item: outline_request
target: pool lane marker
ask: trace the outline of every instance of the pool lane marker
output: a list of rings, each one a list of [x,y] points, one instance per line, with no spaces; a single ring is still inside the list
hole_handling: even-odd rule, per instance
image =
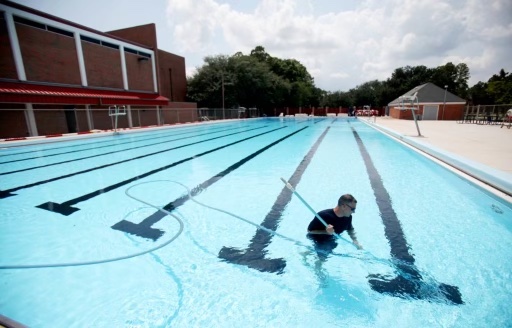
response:
[[[130,140],[141,141],[161,138],[161,135],[173,136],[187,133],[195,131],[189,131],[195,127],[197,131],[197,126],[183,126],[170,129],[164,129],[157,132],[153,130],[149,139],[147,133],[140,133],[143,132],[150,132],[148,131],[138,131],[139,133],[130,134],[129,133],[116,135],[112,140],[112,134],[103,135],[93,138],[77,139],[81,141],[90,141],[93,145],[108,143],[119,142],[119,136],[130,136]],[[54,143],[57,147],[49,147],[42,150],[37,149],[26,151],[15,152],[4,154],[0,154],[0,160],[1,158],[26,154],[38,153],[42,151],[48,151],[79,147],[85,145],[89,145],[89,143],[83,143],[61,146],[60,143]],[[19,146],[19,148],[24,148],[30,146],[35,146],[36,144],[30,144]],[[221,122],[216,128],[225,128],[225,126],[221,126]],[[62,140],[63,143],[74,140]],[[9,150],[14,148],[5,148]],[[181,132],[179,133],[171,133],[173,132]],[[132,128],[135,130],[138,128]]]
[[[231,128],[220,131],[210,132],[201,134],[197,134],[192,136],[181,137],[173,139],[170,139],[149,144],[126,148],[119,150],[102,153],[63,161],[37,166],[11,171],[5,172],[1,172],[0,176],[5,175],[27,171],[35,169],[43,168],[62,164],[109,155],[133,150],[156,146],[156,145],[165,144],[181,140],[189,139],[193,138],[236,129],[240,128]],[[36,158],[46,157],[50,156],[67,154],[77,152],[88,150],[101,148],[118,146],[123,143],[118,144],[103,146],[94,148],[90,148],[82,150],[77,150],[69,152],[49,155],[41,156]],[[202,140],[200,142],[208,141],[224,137],[257,129],[265,128],[266,126],[250,129],[208,139]],[[127,142],[132,144],[143,141],[150,140],[146,139],[144,140],[138,140],[131,142]],[[168,149],[156,152],[148,155],[157,154],[163,152],[168,151]],[[173,137],[172,136],[168,136],[166,137],[158,137],[158,139]],[[192,133],[191,131],[186,133]]]
[[[259,128],[250,129],[229,134],[199,141],[183,145],[170,148],[164,150],[143,155],[116,162],[98,166],[88,169],[60,176],[53,178],[32,183],[26,185],[20,186],[13,188],[4,190],[0,190],[0,199],[9,197],[14,196],[13,192],[24,189],[48,183],[78,175],[90,172],[112,166],[155,155],[157,155],[169,151],[190,146],[209,141],[250,131],[261,128],[262,127],[257,127]]]
[[[373,162],[362,140],[356,130],[352,127],[352,131],[357,143],[365,164],[370,181],[376,200],[385,230],[385,235],[389,242],[391,248],[390,253],[393,259],[398,260],[394,262],[401,272],[395,278],[391,279],[377,274],[369,275],[369,282],[372,289],[380,293],[405,298],[423,299],[430,300],[441,297],[449,301],[454,304],[464,304],[460,293],[458,287],[449,285],[442,283],[437,286],[428,286],[423,280],[418,268],[414,265],[415,259],[409,252],[409,246],[399,220],[393,208],[391,198],[384,185],[382,179]]]
[[[169,134],[169,131],[162,136],[154,136],[148,138],[132,136],[132,138],[123,142],[116,138],[121,135],[116,135],[114,140],[107,140],[84,144],[69,146],[52,148],[40,150],[34,150],[26,153],[32,153],[72,147],[73,148],[78,147],[81,145],[92,146],[94,147],[73,150],[57,153],[37,156],[0,162],[0,165],[7,164],[35,159],[64,155],[85,151],[111,147],[116,147],[125,144],[133,145],[133,144],[145,141],[159,139],[170,138],[181,135],[201,132],[203,131],[186,131],[181,133]],[[159,144],[170,141],[176,141],[195,137],[205,135],[243,128],[240,126],[217,131],[208,131],[207,133],[197,134],[191,136],[168,140],[163,142],[158,142],[153,144],[135,147],[113,152],[108,152],[97,156],[109,154],[122,151],[146,147]],[[54,165],[68,162],[70,161],[54,163],[48,165],[35,167],[36,168]],[[4,155],[5,156],[13,156],[25,153],[15,153],[16,154]],[[0,175],[23,171],[22,170],[4,173]],[[73,160],[78,160],[90,158],[91,157],[84,157]],[[108,143],[110,144],[98,146],[101,143]],[[158,133],[158,135],[161,135],[165,133]]]
[[[234,264],[243,265],[262,272],[276,273],[281,274],[286,266],[286,262],[283,258],[271,259],[266,258],[266,248],[270,245],[273,235],[262,229],[257,229],[248,246],[246,249],[242,249],[224,246],[219,253],[219,258]],[[282,218],[282,214],[292,198],[292,193],[285,185],[270,210],[260,225],[272,231],[276,231]],[[328,126],[319,137],[297,167],[289,180],[290,186],[296,186],[300,181],[303,174],[309,165],[317,150],[330,128]]]
[[[193,188],[189,194],[180,197],[163,206],[163,209],[170,212],[186,203],[190,199],[190,195],[193,197],[199,194],[218,181],[241,166],[267,150],[309,127],[306,126],[295,131],[273,142],[249,155]],[[112,229],[117,230],[136,235],[143,238],[147,238],[155,240],[155,241],[163,235],[164,231],[151,227],[156,223],[166,216],[161,211],[157,211],[146,218],[139,223],[135,223],[125,220],[120,221],[112,226]],[[282,265],[282,259],[277,259],[275,264],[278,266]]]
[[[178,165],[203,156],[208,154],[245,141],[251,139],[282,129],[287,128],[284,126],[258,134],[221,146],[209,150],[177,161],[159,168],[148,171],[146,173],[124,180],[117,183],[81,196],[61,203],[47,202],[37,206],[36,207],[68,216],[80,209],[72,206],[108,192],[133,182]],[[197,142],[186,145],[188,146],[199,143],[201,142]],[[147,155],[136,157],[139,158],[149,156]],[[175,149],[185,147],[183,146],[173,148]]]

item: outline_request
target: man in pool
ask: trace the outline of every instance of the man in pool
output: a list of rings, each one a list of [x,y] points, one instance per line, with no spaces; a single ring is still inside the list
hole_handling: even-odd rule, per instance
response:
[[[363,248],[361,244],[357,240],[354,228],[352,224],[352,213],[355,213],[357,201],[351,194],[345,194],[340,197],[338,201],[337,206],[332,209],[327,209],[316,213],[327,223],[327,227],[315,216],[308,226],[308,237],[314,242],[317,253],[321,260],[325,260],[337,245],[337,239],[334,234],[340,234],[344,231],[346,231],[352,240],[354,245],[359,249]]]

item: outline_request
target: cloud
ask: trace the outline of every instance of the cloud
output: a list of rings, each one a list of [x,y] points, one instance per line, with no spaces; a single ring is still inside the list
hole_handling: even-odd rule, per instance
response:
[[[436,67],[450,61],[455,63],[464,62],[470,67],[473,82],[485,80],[499,71],[499,66],[512,70],[512,10],[512,0],[481,1],[477,0],[401,0],[383,1],[377,0],[355,1],[349,9],[346,4],[329,4],[329,12],[320,7],[324,1],[287,0],[262,0],[252,9],[242,9],[240,3],[232,2],[228,4],[212,0],[169,0],[167,10],[168,20],[173,32],[173,44],[187,56],[192,55],[233,54],[238,51],[246,53],[261,44],[270,55],[282,58],[294,58],[303,63],[314,77],[318,87],[328,90],[347,90],[367,81],[375,79],[385,80],[397,67],[424,65],[430,67]]]

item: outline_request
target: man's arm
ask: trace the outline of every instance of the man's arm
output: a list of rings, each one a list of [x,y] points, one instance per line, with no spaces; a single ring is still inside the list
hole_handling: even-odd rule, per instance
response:
[[[356,236],[355,229],[350,229],[352,230],[347,230],[348,235],[349,235],[352,240],[354,245],[360,250],[364,248],[363,247],[358,241]]]
[[[332,225],[328,225],[325,230],[309,230],[308,233],[311,234],[325,234],[332,235],[334,233],[334,229]]]

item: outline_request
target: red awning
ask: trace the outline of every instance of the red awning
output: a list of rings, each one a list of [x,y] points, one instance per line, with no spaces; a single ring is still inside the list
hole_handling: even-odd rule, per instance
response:
[[[23,103],[46,104],[95,105],[129,105],[164,106],[169,104],[169,99],[154,93],[103,90],[81,87],[67,87],[27,83],[9,82],[0,82],[0,103]]]

